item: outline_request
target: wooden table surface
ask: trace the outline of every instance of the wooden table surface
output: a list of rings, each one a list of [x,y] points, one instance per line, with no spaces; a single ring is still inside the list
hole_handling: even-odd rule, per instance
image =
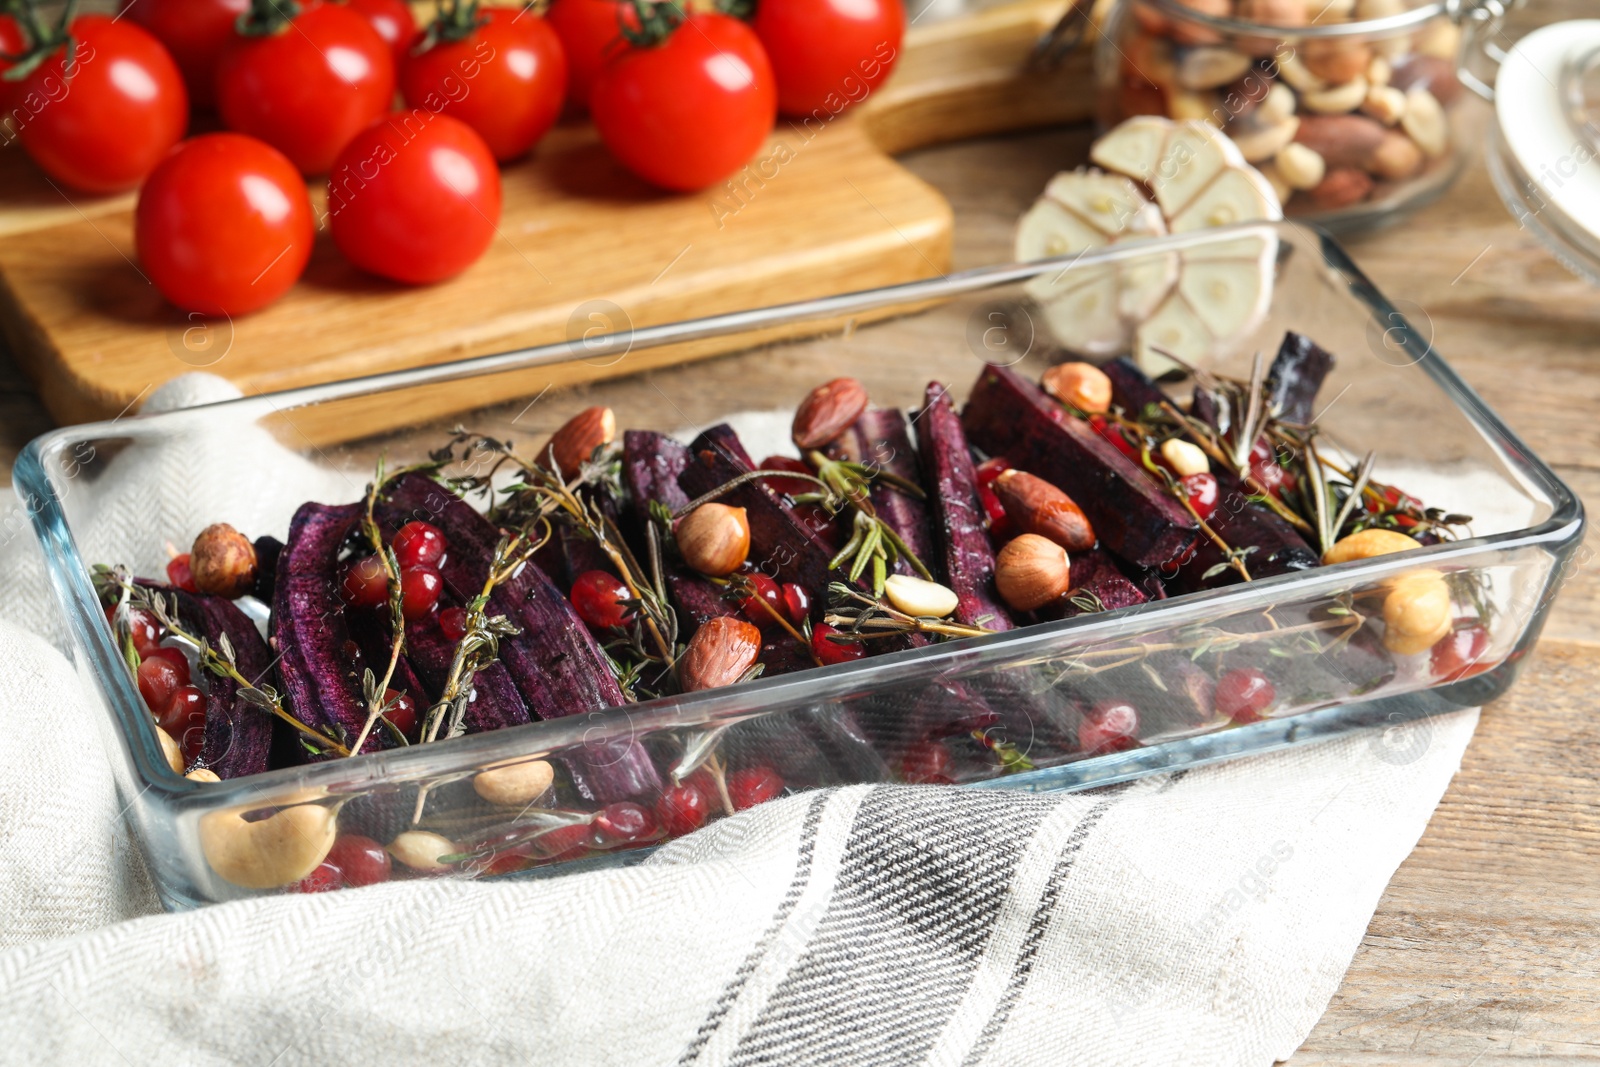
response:
[[[1540,646],[1510,697],[1487,709],[1462,766],[1416,850],[1397,872],[1328,1011],[1292,1064],[1539,1063],[1600,1058],[1600,721],[1590,718],[1600,670],[1600,580],[1585,559],[1555,606]],[[1592,507],[1600,496],[1600,292],[1569,274],[1509,218],[1479,163],[1445,197],[1400,226],[1347,242],[1360,265],[1519,433]],[[904,162],[947,195],[955,207],[957,267],[1008,260],[1014,222],[1053,171],[1082,162],[1089,132],[1070,130],[990,139],[915,153]],[[739,400],[746,407],[780,403],[846,364],[844,354],[825,352],[779,363],[760,381],[714,362],[683,372],[663,371],[629,387],[641,404],[669,395],[689,421]],[[0,352],[0,462],[7,471],[18,448],[51,424],[27,384]],[[521,403],[473,417],[482,430],[513,425],[526,438],[550,428]],[[1537,22],[1577,10],[1583,0],[1537,5]]]

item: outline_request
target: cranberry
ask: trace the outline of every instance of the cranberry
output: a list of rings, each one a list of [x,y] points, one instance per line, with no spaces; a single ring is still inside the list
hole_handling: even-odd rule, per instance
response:
[[[1007,470],[1011,469],[1009,462],[1002,458],[996,457],[985,461],[976,467],[977,484],[982,487],[990,487],[999,476]]]
[[[193,594],[198,593],[198,589],[195,584],[190,563],[191,557],[189,553],[183,553],[170,560],[166,567],[169,584],[186,592]]]
[[[165,706],[174,692],[183,682],[176,667],[165,658],[143,658],[137,672],[137,685],[148,708],[158,714]]]
[[[1183,477],[1179,483],[1183,490],[1188,502],[1200,519],[1207,521],[1215,511],[1219,502],[1220,488],[1217,478],[1209,472],[1201,472]]]
[[[953,784],[953,779],[950,774],[952,762],[951,754],[947,746],[939,741],[924,740],[909,747],[902,760],[902,775],[907,782],[925,784]]]
[[[392,725],[408,738],[412,737],[418,721],[418,710],[415,702],[410,695],[396,689],[390,688],[385,690],[385,700],[394,702],[384,717]]]
[[[761,481],[774,491],[791,497],[820,490],[815,483],[801,479],[767,478]],[[774,455],[762,460],[760,469],[784,471],[810,475],[812,472],[808,465],[801,460],[789,457]]]
[[[318,893],[341,889],[344,885],[343,875],[340,869],[328,860],[323,860],[311,874],[294,886],[293,891],[301,893]]]
[[[580,574],[574,582],[570,598],[576,612],[589,626],[599,629],[623,626],[632,614],[623,602],[632,598],[628,587],[616,576],[604,571],[592,570]]]
[[[1491,665],[1483,661],[1489,642],[1489,633],[1481,626],[1474,624],[1453,631],[1433,646],[1430,657],[1431,672],[1441,681],[1454,681],[1480,673]]]
[[[1139,729],[1139,716],[1136,708],[1126,701],[1108,700],[1096,704],[1084,717],[1079,726],[1078,735],[1080,749],[1088,755],[1119,751],[1136,746]]]
[[[1280,495],[1283,491],[1293,489],[1295,482],[1293,476],[1280,465],[1277,455],[1272,446],[1263,438],[1253,447],[1249,460],[1252,475],[1261,486],[1275,495]]]
[[[392,540],[392,547],[401,568],[420,567],[437,568],[445,556],[447,544],[444,534],[437,528],[422,521],[411,521],[401,527]]]
[[[991,535],[998,539],[1008,538],[1012,532],[1012,525],[998,496],[989,485],[979,485],[978,490],[980,500],[986,516]]]
[[[693,781],[674,786],[669,786],[658,799],[654,807],[656,817],[668,835],[675,837],[690,833],[704,824],[710,813],[711,807],[706,795]]]
[[[547,831],[532,839],[533,850],[538,854],[547,858],[568,857],[586,850],[590,839],[591,827],[586,824],[579,823]]]
[[[438,620],[442,633],[452,642],[459,641],[466,633],[467,611],[459,606],[441,609]]]
[[[181,650],[168,647],[156,647],[143,654],[142,659],[160,659],[172,664],[178,673],[179,685],[188,685],[191,679],[191,670],[189,661]]]
[[[811,596],[804,587],[795,583],[783,583],[782,590],[784,609],[789,620],[797,627],[803,626],[810,614],[812,600]]]
[[[357,887],[375,884],[389,880],[392,870],[390,856],[376,840],[356,834],[343,834],[336,839],[326,858],[324,866],[331,864],[342,874],[344,882],[353,887]]]
[[[628,802],[618,802],[606,806],[598,812],[590,826],[590,843],[597,848],[613,848],[635,843],[657,835],[656,820],[650,812],[636,803]]]
[[[1241,724],[1259,721],[1262,713],[1273,704],[1277,696],[1275,687],[1261,670],[1254,668],[1237,668],[1227,672],[1219,679],[1215,689],[1214,701],[1217,712]]]
[[[370,555],[353,561],[347,569],[341,585],[341,591],[345,600],[353,607],[368,609],[380,607],[386,603],[388,598],[388,586],[387,577],[382,563],[376,555]]]
[[[841,643],[829,640],[829,636],[840,632],[833,627],[823,623],[818,623],[813,628],[811,644],[813,653],[825,666],[855,661],[863,657],[866,651],[861,643],[853,641]]]
[[[1104,439],[1110,443],[1126,456],[1137,459],[1140,450],[1127,440],[1120,428],[1099,415],[1092,415],[1088,421],[1091,427]]]
[[[438,571],[423,567],[412,567],[402,571],[400,577],[402,597],[402,613],[405,619],[412,621],[423,618],[435,609],[443,592],[443,580]]]
[[[206,696],[195,686],[184,684],[174,689],[157,714],[157,724],[178,742],[183,751],[186,761],[191,762],[199,753],[203,743],[207,704]]]
[[[484,877],[510,873],[523,869],[529,862],[529,856],[513,851],[507,851],[496,854],[482,869],[479,874]]]
[[[785,783],[781,776],[773,769],[763,764],[733,772],[727,779],[727,790],[735,810],[745,810],[779,796],[783,791]]]
[[[160,647],[161,630],[153,615],[141,609],[132,608],[127,612],[129,632],[134,648],[142,658],[146,657],[150,652]],[[107,619],[115,628],[115,606],[106,608]]]
[[[778,583],[761,571],[754,571],[744,576],[753,587],[755,593],[742,599],[740,603],[742,614],[759,628],[775,625],[777,621],[774,612],[780,617],[784,614],[786,607],[783,594]],[[763,602],[771,607],[771,612],[762,606]]]

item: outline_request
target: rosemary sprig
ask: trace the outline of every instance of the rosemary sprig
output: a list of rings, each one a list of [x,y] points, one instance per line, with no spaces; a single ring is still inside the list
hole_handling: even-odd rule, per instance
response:
[[[999,631],[928,617],[912,616],[896,609],[884,600],[870,596],[847,584],[835,582],[829,586],[830,600],[834,606],[823,621],[839,630],[836,638],[843,641],[861,641],[913,632],[956,638],[988,635]]]

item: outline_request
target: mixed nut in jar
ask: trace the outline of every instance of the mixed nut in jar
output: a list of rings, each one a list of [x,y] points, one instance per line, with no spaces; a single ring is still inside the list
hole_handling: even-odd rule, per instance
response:
[[[1109,128],[1134,115],[1161,115],[1177,120],[1200,119],[1222,130],[1274,186],[1288,214],[1344,229],[1381,222],[1442,192],[1462,169],[1477,115],[1456,72],[1462,32],[1441,3],[1419,5],[1396,0],[1121,0],[1107,22],[1097,57],[1101,121]]]

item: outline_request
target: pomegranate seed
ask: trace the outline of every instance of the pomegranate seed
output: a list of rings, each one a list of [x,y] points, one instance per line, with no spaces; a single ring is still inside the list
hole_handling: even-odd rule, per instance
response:
[[[947,746],[937,741],[928,740],[914,743],[907,751],[902,761],[902,775],[907,782],[925,784],[952,784],[953,780],[950,774],[952,758]]]
[[[1084,717],[1079,726],[1078,735],[1080,749],[1086,754],[1098,754],[1123,750],[1136,746],[1139,729],[1139,716],[1136,708],[1126,701],[1108,700],[1095,705]]]
[[[164,658],[144,658],[137,671],[137,682],[139,690],[148,708],[154,713],[159,713],[165,706],[174,692],[182,683],[177,668]]]
[[[405,619],[412,621],[423,618],[435,609],[443,592],[443,579],[437,571],[424,567],[412,567],[401,572],[400,579],[402,598],[402,613]]]
[[[783,583],[782,590],[784,609],[790,622],[797,627],[803,626],[810,614],[812,599],[804,587],[795,583]]]
[[[799,479],[767,478],[760,481],[776,492],[792,497],[815,491],[820,488],[810,481]],[[804,474],[812,474],[811,468],[802,461],[791,457],[773,455],[763,460],[760,465],[760,469],[786,471]]]
[[[994,457],[983,462],[976,467],[977,484],[982,487],[989,487],[1005,471],[1011,469],[1009,462],[999,457]]]
[[[1430,657],[1431,672],[1442,681],[1454,681],[1480,673],[1491,665],[1482,661],[1489,645],[1489,634],[1482,626],[1474,624],[1453,631],[1443,640],[1434,645]]]
[[[390,688],[385,690],[385,700],[396,702],[383,717],[409,739],[413,736],[418,720],[418,710],[415,702],[410,695],[396,689]]]
[[[1127,440],[1119,426],[1113,424],[1101,416],[1095,415],[1089,419],[1090,427],[1125,455],[1137,459],[1140,450]]]
[[[1275,687],[1261,670],[1254,668],[1237,668],[1227,672],[1218,680],[1213,698],[1217,712],[1241,724],[1259,721],[1262,713],[1272,705],[1277,696]]]
[[[581,573],[575,581],[570,596],[574,609],[587,624],[597,629],[624,626],[632,614],[622,602],[631,598],[628,588],[619,578],[605,571],[594,570]]]
[[[166,567],[169,584],[179,589],[192,594],[199,593],[194,581],[190,563],[191,557],[189,553],[183,553],[170,560]]]
[[[618,802],[606,806],[598,812],[590,826],[590,843],[597,848],[613,848],[635,843],[656,836],[658,831],[655,819],[649,811],[637,804],[630,802]]]
[[[764,765],[738,770],[727,777],[727,787],[729,796],[736,810],[743,811],[779,796],[783,791],[785,783],[775,770]]]
[[[1212,473],[1202,472],[1183,477],[1179,482],[1190,504],[1201,520],[1208,520],[1215,511],[1219,501],[1220,487],[1217,479]]]
[[[345,600],[353,607],[366,609],[377,608],[387,603],[388,595],[387,577],[382,564],[376,555],[370,555],[353,561],[347,569],[341,585],[341,591]]]
[[[467,627],[466,623],[467,613],[465,609],[460,607],[450,607],[441,610],[438,619],[440,627],[447,638],[453,642],[458,641],[465,635]]]
[[[589,825],[580,823],[555,829],[542,834],[532,840],[533,851],[546,858],[568,857],[587,850],[591,829]]]
[[[697,829],[705,823],[710,813],[710,802],[700,788],[691,782],[686,782],[680,785],[667,787],[654,805],[656,817],[668,835],[674,837],[685,835]]]
[[[143,655],[143,659],[161,659],[171,664],[178,673],[178,685],[188,685],[191,680],[191,670],[189,661],[181,650],[168,647],[158,647],[150,650]]]
[[[1281,495],[1283,491],[1293,488],[1294,479],[1279,463],[1275,452],[1264,438],[1256,443],[1251,452],[1249,462],[1252,475],[1261,486],[1274,495]]]
[[[841,643],[829,640],[829,636],[839,632],[833,627],[823,623],[818,623],[813,628],[811,644],[813,651],[825,666],[856,661],[864,656],[865,650],[860,642]]]
[[[128,611],[129,633],[136,651],[142,659],[151,651],[160,647],[161,630],[153,616],[141,609],[133,608]],[[106,608],[107,621],[113,626],[115,634],[115,606]]]
[[[744,598],[740,601],[742,614],[759,628],[775,625],[777,621],[772,612],[783,615],[787,607],[779,584],[766,574],[759,571],[753,571],[745,576],[754,588],[754,594]],[[771,613],[761,605],[763,601],[772,608]]]
[[[357,887],[375,884],[389,880],[392,872],[391,858],[380,843],[370,838],[354,834],[343,834],[336,839],[323,865],[331,865],[341,873],[344,882],[353,887]]]
[[[998,496],[991,487],[981,484],[978,488],[981,503],[987,518],[989,531],[994,538],[1004,540],[1012,534],[1012,525]]]
[[[411,521],[402,526],[393,538],[392,545],[397,560],[402,569],[417,567],[437,568],[445,556],[447,544],[444,534],[437,528],[422,521]]]
[[[295,885],[293,891],[301,893],[317,893],[337,890],[343,888],[344,884],[343,874],[337,866],[325,859],[310,875]]]
[[[207,704],[206,696],[196,687],[186,684],[175,687],[157,715],[157,724],[179,743],[187,762],[191,762],[198,756],[203,743]]]

